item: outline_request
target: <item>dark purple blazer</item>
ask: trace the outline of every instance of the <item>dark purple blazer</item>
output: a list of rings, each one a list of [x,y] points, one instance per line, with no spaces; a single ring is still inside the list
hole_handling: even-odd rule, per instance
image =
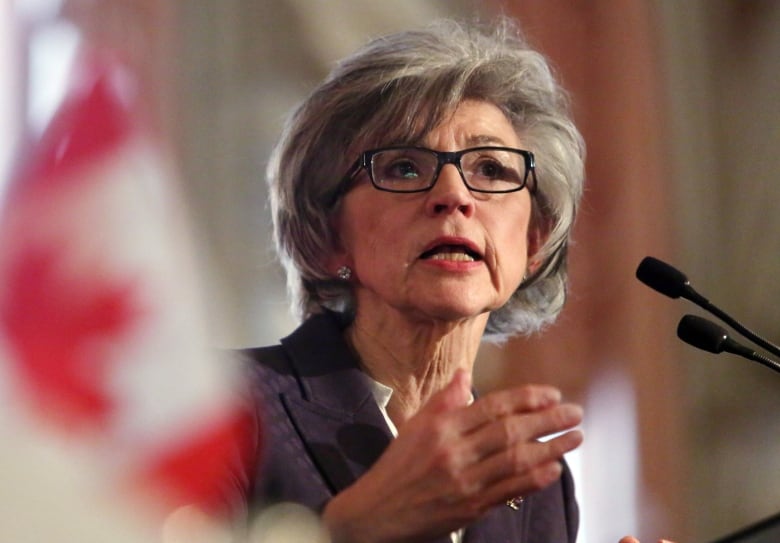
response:
[[[248,478],[247,499],[250,508],[277,501],[294,501],[320,511],[331,497],[355,481],[374,463],[391,441],[392,435],[373,397],[366,377],[342,336],[342,326],[336,314],[325,313],[310,318],[278,346],[250,349],[243,352],[249,359],[253,386],[256,392],[261,431],[258,472]],[[517,512],[505,505],[495,507],[479,520],[466,528],[465,543],[574,543],[578,525],[578,511],[570,472],[566,465],[560,481],[527,497]],[[448,536],[435,541],[449,543]]]

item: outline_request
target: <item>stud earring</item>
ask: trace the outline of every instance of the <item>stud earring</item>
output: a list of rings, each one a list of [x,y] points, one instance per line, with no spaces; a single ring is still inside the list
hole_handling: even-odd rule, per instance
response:
[[[339,267],[336,274],[339,279],[343,281],[349,281],[352,276],[352,270],[348,266],[344,265]]]

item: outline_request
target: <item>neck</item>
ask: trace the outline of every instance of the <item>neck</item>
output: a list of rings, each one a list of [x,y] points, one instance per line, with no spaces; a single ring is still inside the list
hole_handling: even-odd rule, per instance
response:
[[[394,392],[388,406],[388,414],[398,428],[425,404],[429,398],[449,382],[458,368],[463,368],[471,373],[487,319],[488,313],[456,322],[446,322],[410,320],[399,314],[384,315],[379,317],[358,312],[354,321],[347,331],[347,338],[357,353],[364,370],[374,379],[392,388]]]

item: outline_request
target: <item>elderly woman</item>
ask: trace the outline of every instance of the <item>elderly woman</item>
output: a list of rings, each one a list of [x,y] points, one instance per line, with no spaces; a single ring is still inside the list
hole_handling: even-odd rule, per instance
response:
[[[279,500],[298,502],[317,510],[335,542],[575,542],[578,518],[571,476],[562,457],[581,443],[581,408],[563,402],[553,386],[522,386],[475,397],[470,381],[479,343],[532,332],[555,319],[566,294],[566,249],[583,181],[583,142],[568,114],[565,98],[543,57],[527,45],[506,20],[488,31],[449,22],[377,39],[343,61],[291,116],[268,169],[278,251],[303,324],[278,346],[250,350],[263,430],[261,461],[245,488],[250,505]]]

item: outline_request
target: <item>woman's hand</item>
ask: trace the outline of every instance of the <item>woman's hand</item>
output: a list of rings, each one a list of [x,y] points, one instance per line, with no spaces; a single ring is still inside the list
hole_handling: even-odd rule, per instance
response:
[[[468,405],[470,397],[470,376],[464,371],[459,371],[448,386],[432,397],[428,403],[400,429],[398,436],[369,471],[351,486],[333,498],[324,510],[323,520],[337,543],[360,542],[424,541],[450,533],[477,519],[491,507],[544,488],[558,479],[562,469],[560,461],[563,454],[576,448],[583,441],[581,432],[571,429],[582,421],[582,410],[573,404],[560,404],[560,392],[548,386],[524,386],[491,393]],[[565,432],[543,443],[537,438],[560,432]]]

